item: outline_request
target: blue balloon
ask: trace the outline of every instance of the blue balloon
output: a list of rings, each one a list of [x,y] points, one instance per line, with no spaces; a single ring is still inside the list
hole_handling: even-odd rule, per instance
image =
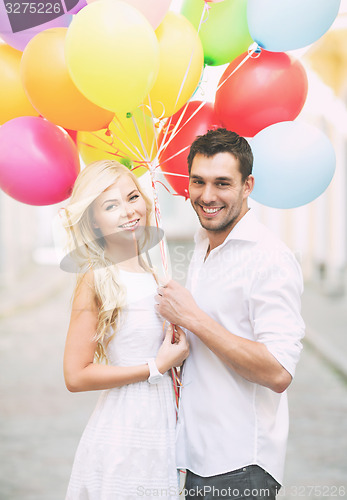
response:
[[[254,41],[258,43],[264,49],[275,52],[279,52],[301,48],[311,44],[320,38],[330,27],[337,15],[339,10],[341,0],[248,0],[247,13],[248,25],[250,34]]]
[[[319,129],[305,123],[288,121],[274,124],[260,131],[250,142],[254,156],[254,163],[253,174],[255,178],[255,186],[250,198],[269,207],[284,209],[297,207],[308,204],[322,194],[331,182],[335,171],[336,163],[335,151],[332,144],[326,135]]]

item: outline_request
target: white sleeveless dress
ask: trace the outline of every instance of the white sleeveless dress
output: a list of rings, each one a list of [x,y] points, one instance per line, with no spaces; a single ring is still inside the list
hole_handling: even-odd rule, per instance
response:
[[[175,428],[176,422],[173,387],[171,378],[167,372],[158,384],[152,385],[145,381],[103,391],[82,436],[76,453],[67,493],[66,500],[123,500],[148,499],[160,497],[178,500],[178,487],[175,454]],[[157,285],[151,274],[121,271],[121,276],[127,290],[127,307],[123,309],[123,318],[119,328],[110,343],[107,352],[109,364],[120,366],[140,365],[156,355],[163,339],[163,320],[156,312],[154,308]]]

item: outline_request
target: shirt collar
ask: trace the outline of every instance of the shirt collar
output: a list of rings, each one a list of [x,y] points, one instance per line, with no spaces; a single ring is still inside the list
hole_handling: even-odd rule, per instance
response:
[[[250,208],[247,212],[234,227],[230,232],[224,241],[222,245],[223,245],[230,240],[238,240],[245,241],[254,242],[258,241],[260,233],[260,225],[252,210]],[[203,228],[199,228],[196,234],[194,239],[197,245],[208,239],[208,232]]]

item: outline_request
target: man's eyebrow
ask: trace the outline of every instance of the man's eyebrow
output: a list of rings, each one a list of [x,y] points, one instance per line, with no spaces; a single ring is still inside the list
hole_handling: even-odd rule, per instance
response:
[[[224,181],[233,182],[233,179],[231,177],[225,176],[220,176],[213,179],[215,181]],[[194,174],[189,177],[192,179],[203,179],[203,177]]]
[[[227,181],[231,182],[234,180],[230,177],[225,176],[221,176],[219,177],[218,177],[214,180],[223,181]]]

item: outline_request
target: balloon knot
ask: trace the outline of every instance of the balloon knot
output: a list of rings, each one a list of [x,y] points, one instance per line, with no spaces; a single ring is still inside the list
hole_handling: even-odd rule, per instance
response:
[[[110,129],[108,128],[105,133],[106,136],[111,136],[111,134],[112,134]]]
[[[132,113],[131,112],[127,112],[126,114],[126,118],[131,118],[132,117]]]
[[[258,58],[260,55],[262,51],[262,48],[256,43],[258,42],[254,42],[248,49],[248,54],[253,58]]]

